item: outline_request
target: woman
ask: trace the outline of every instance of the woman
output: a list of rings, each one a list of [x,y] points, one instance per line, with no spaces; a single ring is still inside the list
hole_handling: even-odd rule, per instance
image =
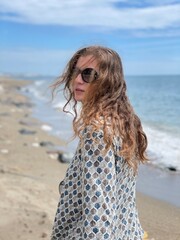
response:
[[[139,163],[147,160],[145,156],[145,151],[147,147],[147,139],[140,122],[132,107],[126,94],[126,84],[124,78],[121,60],[118,54],[111,49],[99,46],[89,46],[76,52],[69,62],[65,71],[59,80],[53,85],[54,91],[63,83],[67,101],[63,111],[67,112],[66,107],[69,103],[73,102],[73,108],[75,115],[73,122],[74,134],[80,138],[79,144],[74,157],[67,171],[64,180],[59,184],[60,198],[54,223],[52,235],[52,240],[73,240],[96,239],[101,240],[105,239],[112,240],[139,240],[143,238],[143,231],[139,222],[135,200],[135,195],[136,177]],[[77,115],[77,102],[81,102],[82,107]]]

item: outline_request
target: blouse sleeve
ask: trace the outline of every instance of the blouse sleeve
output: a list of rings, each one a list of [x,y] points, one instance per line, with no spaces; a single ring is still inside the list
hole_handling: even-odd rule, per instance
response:
[[[82,179],[83,209],[83,239],[89,240],[90,239],[106,239],[111,240],[115,239],[114,237],[116,214],[115,216],[116,200],[116,182],[115,161],[114,156],[113,149],[109,149],[108,151],[104,151],[105,149],[105,145],[103,137],[103,132],[93,132],[92,134],[87,130],[83,133],[82,162]]]

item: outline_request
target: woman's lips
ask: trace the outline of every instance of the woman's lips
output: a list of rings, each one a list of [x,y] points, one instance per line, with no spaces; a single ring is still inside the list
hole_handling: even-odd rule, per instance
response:
[[[77,88],[76,87],[75,91],[80,92],[84,92],[84,90]]]

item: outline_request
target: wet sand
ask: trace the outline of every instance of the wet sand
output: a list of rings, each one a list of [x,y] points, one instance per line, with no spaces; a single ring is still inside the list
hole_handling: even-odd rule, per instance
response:
[[[47,131],[42,130],[43,123],[31,117],[31,113],[33,107],[29,99],[22,95],[20,91],[21,87],[29,83],[26,81],[20,81],[8,79],[4,77],[0,77],[0,169],[0,216],[0,240],[28,240],[49,239],[56,209],[58,201],[58,184],[63,178],[68,165],[59,162],[56,155],[48,154],[56,146],[60,146],[64,142]],[[148,235],[148,240],[176,240],[180,239],[180,208],[171,205],[164,202],[139,193],[137,195],[137,201],[141,223]]]

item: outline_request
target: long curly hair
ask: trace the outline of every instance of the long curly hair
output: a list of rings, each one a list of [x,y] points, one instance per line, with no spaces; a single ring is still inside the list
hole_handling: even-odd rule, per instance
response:
[[[63,109],[64,112],[68,112],[67,107],[69,103],[73,103],[72,107],[74,112],[73,126],[75,135],[81,137],[82,130],[87,126],[91,125],[92,132],[99,129],[103,129],[104,135],[104,140],[106,144],[106,150],[113,144],[114,136],[119,136],[122,141],[122,145],[120,151],[121,156],[123,156],[129,165],[136,171],[139,162],[145,162],[147,159],[145,153],[147,146],[147,138],[143,130],[140,119],[135,113],[126,93],[126,83],[124,77],[122,64],[119,54],[112,49],[100,46],[90,46],[81,49],[76,52],[70,60],[66,67],[65,71],[53,85],[53,92],[58,89],[62,83],[64,87],[64,94],[67,100],[67,101]],[[72,88],[73,80],[73,71],[76,66],[78,59],[81,57],[90,56],[98,62],[98,79],[90,83],[89,84],[87,93],[85,95],[80,113],[77,110],[77,101],[75,100]]]

